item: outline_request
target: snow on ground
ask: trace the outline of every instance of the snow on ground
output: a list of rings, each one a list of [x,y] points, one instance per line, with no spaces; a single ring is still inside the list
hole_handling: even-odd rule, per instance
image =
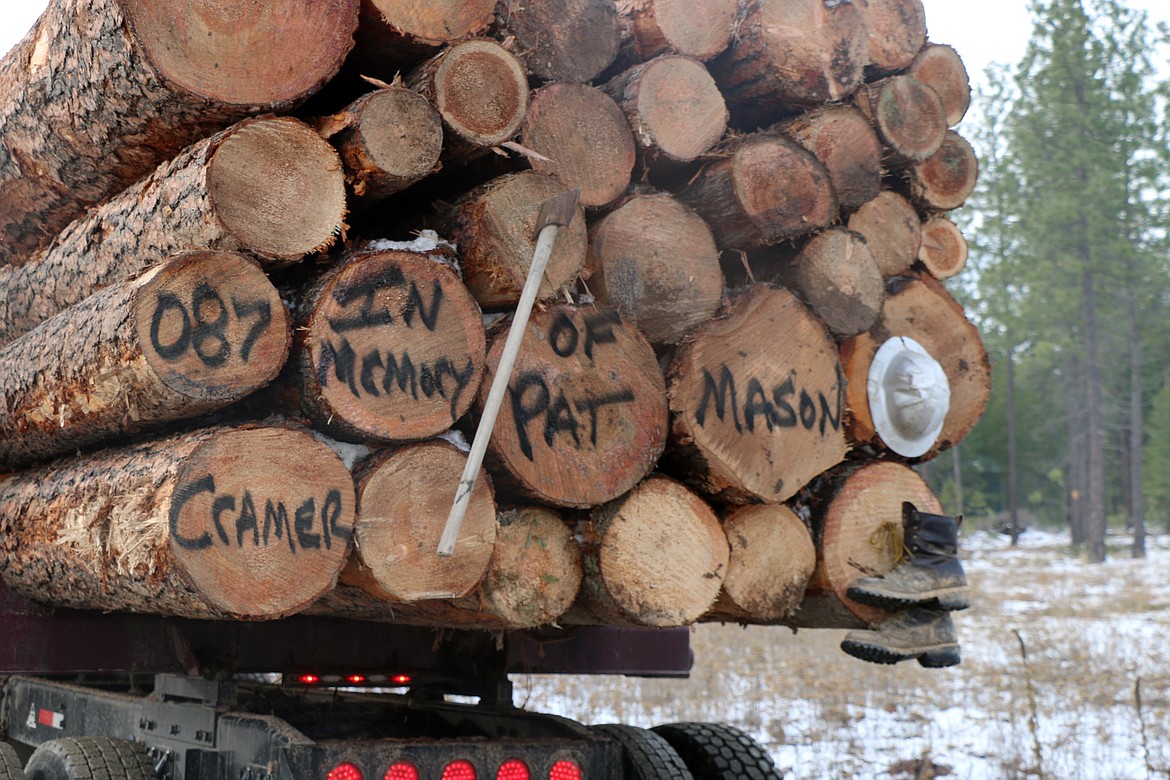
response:
[[[1072,555],[1066,536],[1032,530],[1024,534],[1019,547],[1011,548],[1006,537],[980,532],[962,540],[965,564],[975,595],[975,607],[955,616],[964,662],[953,669],[927,670],[912,662],[890,667],[862,663],[839,652],[840,631],[703,625],[692,636],[697,661],[688,681],[603,677],[516,677],[517,701],[530,708],[559,713],[589,723],[626,722],[644,726],[679,720],[719,720],[747,730],[770,751],[778,767],[793,778],[870,778],[945,777],[987,779],[1042,777],[1063,780],[1129,780],[1170,776],[1170,537],[1150,537],[1148,558],[1133,561],[1120,541],[1105,564],[1089,565]]]

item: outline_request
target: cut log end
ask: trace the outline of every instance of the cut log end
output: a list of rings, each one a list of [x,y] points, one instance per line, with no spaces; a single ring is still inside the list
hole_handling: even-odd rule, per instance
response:
[[[186,459],[169,503],[170,550],[200,595],[222,613],[242,618],[278,617],[298,612],[332,588],[347,555],[354,522],[354,489],[348,470],[332,450],[305,432],[281,428],[250,428],[224,431],[202,444]]]
[[[524,69],[519,60],[499,44],[489,39],[473,39],[453,45],[440,55],[433,82],[435,104],[446,125],[457,136],[475,146],[491,146],[508,140],[518,133],[528,107],[528,83]]]
[[[869,329],[880,314],[884,297],[884,286],[881,272],[862,235],[840,228],[832,228],[812,238],[797,256],[795,274],[798,289],[814,313],[823,321],[836,339],[847,338]]]
[[[938,44],[928,44],[916,57],[907,70],[908,75],[930,86],[941,98],[944,108],[948,126],[954,127],[963,119],[970,105],[971,99],[971,89],[967,70],[959,54],[951,46]]]
[[[489,25],[492,19],[495,0],[429,0],[423,3],[394,0],[365,0],[371,12],[369,16],[377,16],[380,24],[409,40],[436,46],[455,41],[481,31]]]
[[[244,248],[272,262],[295,262],[308,253],[328,247],[340,234],[346,209],[346,197],[344,175],[338,154],[325,140],[303,123],[288,117],[244,122],[219,144],[208,166],[208,189],[218,217],[230,235]]]
[[[917,258],[934,278],[942,280],[956,275],[965,267],[968,255],[968,244],[959,228],[945,216],[937,215],[928,219],[922,226],[922,244]]]
[[[892,162],[901,165],[925,160],[938,151],[944,140],[947,130],[946,116],[941,100],[935,91],[918,80],[902,74],[865,87],[858,94],[858,105],[871,118]]]
[[[943,144],[935,154],[909,170],[911,198],[925,211],[949,211],[962,206],[974,190],[978,176],[978,160],[969,142],[953,130],[948,130]]]
[[[623,50],[631,50],[631,57],[638,60],[647,60],[662,53],[673,52],[702,61],[710,60],[727,48],[733,32],[737,3],[733,0],[708,0],[697,4],[687,0],[618,0],[617,9],[623,24]]]
[[[351,48],[358,21],[359,0],[335,0],[325,3],[314,0],[285,0],[269,3],[211,0],[120,0],[118,4],[125,14],[143,52],[163,78],[196,95],[212,100],[242,106],[289,106],[309,96],[337,72]]]
[[[570,528],[558,514],[542,507],[527,507],[500,512],[495,549],[486,575],[480,589],[485,609],[505,624],[515,628],[529,628],[551,623],[571,607],[578,594],[582,577],[581,549]]]
[[[876,198],[861,205],[850,217],[847,224],[849,229],[864,236],[868,246],[883,276],[891,276],[905,272],[910,268],[918,254],[921,246],[921,225],[917,212],[905,198],[891,191],[882,191]]]
[[[720,596],[714,610],[714,616],[760,622],[777,621],[786,618],[799,606],[816,565],[816,553],[811,535],[804,523],[792,510],[783,505],[753,505],[735,510],[723,520],[723,528],[730,546],[729,566]]]
[[[851,106],[836,106],[820,111],[813,112],[783,126],[783,130],[814,154],[827,170],[841,210],[851,212],[878,195],[881,188],[883,148],[871,124],[862,112]]]
[[[442,150],[443,136],[440,118],[427,99],[413,91],[400,87],[389,87],[370,94],[351,107],[353,126],[339,135],[336,142],[346,167],[347,180],[355,195],[368,201],[384,198],[423,178],[435,170]]]
[[[543,0],[537,3],[500,2],[497,7],[497,17],[505,31],[516,39],[518,51],[522,52],[528,68],[534,76],[550,82],[586,83],[593,80],[614,62],[617,56],[621,34],[614,0]]]
[[[907,68],[926,42],[926,18],[922,0],[864,0],[857,4],[863,15],[868,33],[867,38],[868,65],[866,71],[873,74],[887,74]]]

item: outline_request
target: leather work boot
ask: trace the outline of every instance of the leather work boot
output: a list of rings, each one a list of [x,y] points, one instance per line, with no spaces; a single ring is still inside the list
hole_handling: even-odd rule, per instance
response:
[[[958,519],[952,516],[921,513],[910,502],[903,502],[904,543],[911,556],[885,575],[861,578],[851,583],[846,592],[848,597],[860,603],[892,610],[904,609],[913,606],[951,610],[961,610],[970,607],[970,595],[965,574],[957,554]]]
[[[892,664],[915,657],[923,667],[938,668],[958,665],[962,659],[951,615],[945,611],[912,608],[899,613],[872,629],[850,631],[841,642],[841,649],[849,655],[871,663]]]

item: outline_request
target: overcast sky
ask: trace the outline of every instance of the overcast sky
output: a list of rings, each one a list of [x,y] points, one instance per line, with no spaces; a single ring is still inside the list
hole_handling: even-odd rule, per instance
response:
[[[1031,31],[1031,25],[1025,0],[982,0],[978,3],[960,2],[956,0],[924,0],[930,37],[933,41],[953,45],[963,57],[973,78],[978,78],[989,62],[1015,63],[1021,58]],[[43,0],[0,0],[0,51],[6,52],[24,36],[47,3]],[[1127,0],[1131,7],[1149,11],[1153,19],[1170,23],[1170,0]]]

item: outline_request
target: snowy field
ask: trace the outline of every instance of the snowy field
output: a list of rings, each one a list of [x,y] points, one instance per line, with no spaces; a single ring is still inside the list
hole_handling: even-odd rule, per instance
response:
[[[863,663],[843,654],[838,647],[843,632],[703,625],[694,633],[695,666],[689,681],[645,680],[605,677],[515,677],[517,702],[529,708],[560,713],[587,723],[624,722],[645,726],[680,720],[723,721],[747,730],[768,749],[787,778],[931,778],[1117,780],[1170,777],[1170,537],[1150,537],[1148,559],[1133,561],[1119,538],[1108,562],[1093,567],[1074,558],[1062,536],[1029,530],[1015,550],[1000,536],[980,532],[961,541],[962,552],[974,592],[975,607],[955,615],[964,661],[956,668],[929,671],[912,662],[890,667]]]

